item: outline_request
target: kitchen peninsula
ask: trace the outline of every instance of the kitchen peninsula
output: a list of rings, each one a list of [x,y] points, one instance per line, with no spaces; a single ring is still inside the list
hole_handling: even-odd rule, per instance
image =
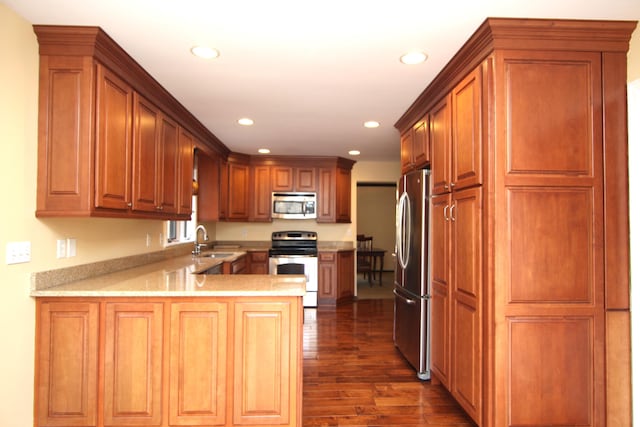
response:
[[[35,291],[37,317],[35,407],[36,426],[75,425],[92,426],[143,425],[147,426],[202,425],[267,425],[290,426],[301,425],[302,367],[302,299],[305,283],[304,276],[200,274],[223,261],[218,257],[184,255],[162,261]],[[244,256],[244,252],[226,254],[226,260]]]

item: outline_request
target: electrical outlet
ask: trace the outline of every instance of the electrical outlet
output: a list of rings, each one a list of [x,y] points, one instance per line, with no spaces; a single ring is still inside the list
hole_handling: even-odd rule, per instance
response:
[[[12,264],[30,262],[31,258],[31,245],[30,241],[25,241],[23,242],[8,242],[6,245],[6,264]]]
[[[66,241],[66,256],[69,257],[75,257],[77,253],[77,242],[75,238],[67,238]]]
[[[65,258],[66,256],[66,239],[58,239],[56,242],[56,257],[59,258]]]
[[[151,246],[151,237],[149,233],[147,233],[146,236],[146,246],[147,248]]]

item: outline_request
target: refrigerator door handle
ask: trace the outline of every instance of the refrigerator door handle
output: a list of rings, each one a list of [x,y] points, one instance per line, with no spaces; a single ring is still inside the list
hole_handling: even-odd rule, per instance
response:
[[[395,289],[394,288],[393,292],[398,298],[402,299],[405,303],[409,305],[413,305],[417,303],[416,302],[415,300],[408,299],[402,295]]]
[[[397,238],[398,254],[398,258],[400,265],[405,270],[409,261],[409,241],[410,237],[408,233],[411,229],[410,201],[409,196],[406,192],[404,192],[400,197],[398,204],[398,229],[396,234]]]

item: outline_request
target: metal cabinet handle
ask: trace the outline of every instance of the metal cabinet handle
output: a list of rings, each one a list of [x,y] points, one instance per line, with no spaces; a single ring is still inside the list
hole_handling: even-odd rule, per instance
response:
[[[449,205],[446,205],[443,210],[443,213],[445,221],[448,221],[449,219],[448,215],[447,214],[447,210],[449,207]]]
[[[396,296],[403,300],[406,304],[413,305],[417,303],[415,302],[417,301],[408,299],[398,293],[396,289],[394,289],[393,292]]]
[[[454,215],[454,209],[456,206],[455,204],[450,207],[450,215],[451,221],[455,221],[456,219]]]

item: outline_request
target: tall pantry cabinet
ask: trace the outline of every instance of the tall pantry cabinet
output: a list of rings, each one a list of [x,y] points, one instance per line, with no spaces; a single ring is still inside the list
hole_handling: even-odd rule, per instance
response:
[[[627,173],[626,53],[635,22],[500,19],[488,18],[395,125],[402,135],[427,115],[429,119],[433,197],[432,202],[432,373],[481,427],[549,425],[620,426],[631,425],[630,372],[628,200]]]

